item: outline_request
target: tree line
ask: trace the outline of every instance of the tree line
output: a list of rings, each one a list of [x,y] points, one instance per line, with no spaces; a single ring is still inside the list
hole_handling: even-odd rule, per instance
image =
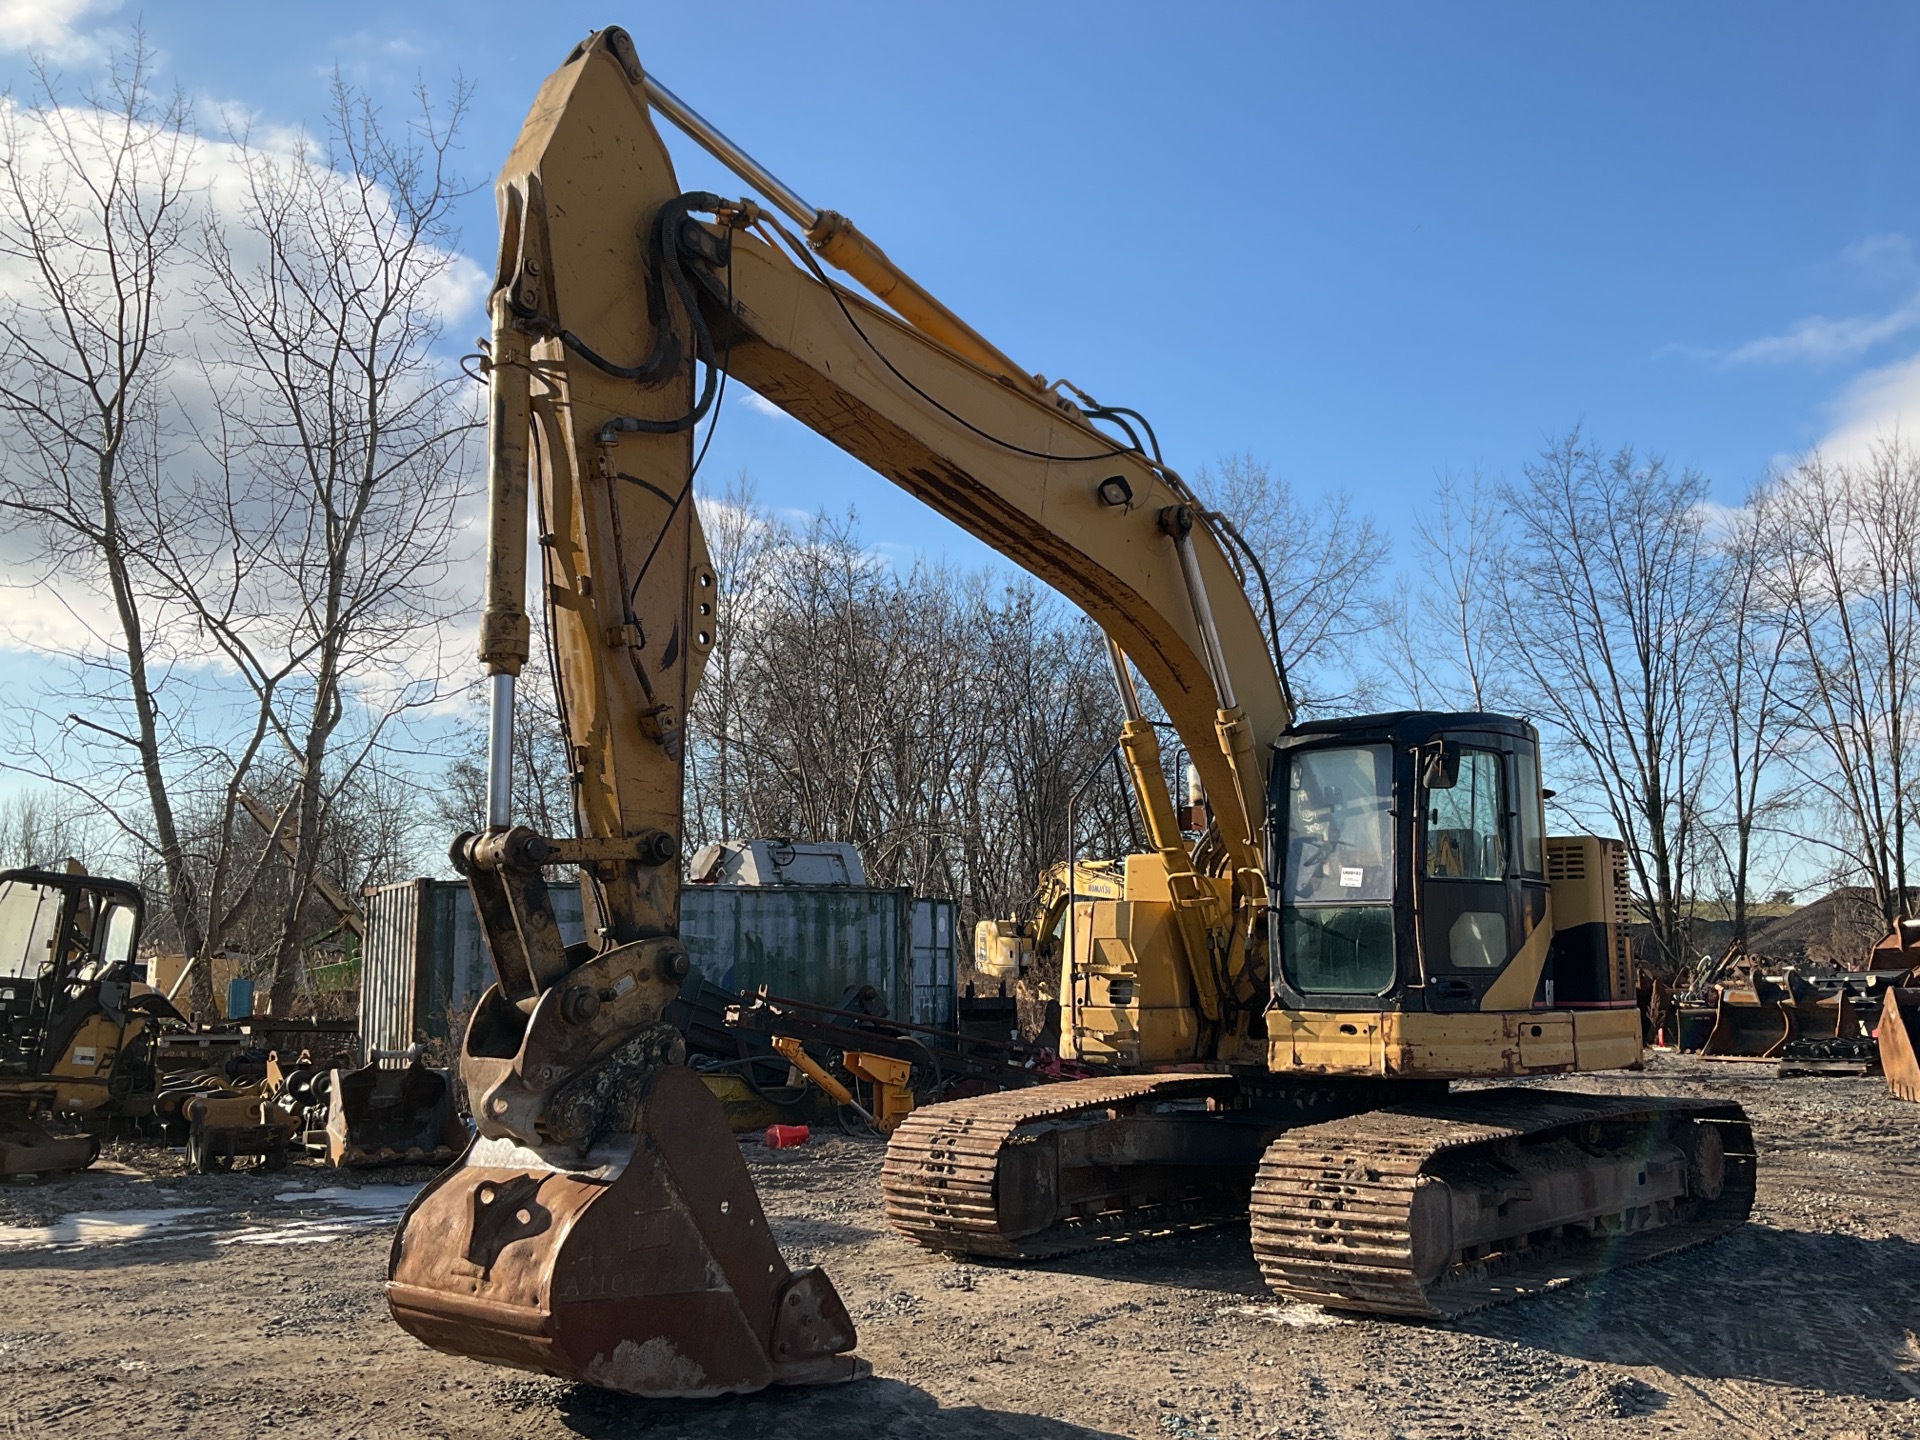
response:
[[[1715,505],[1705,476],[1628,445],[1608,448],[1577,428],[1546,446],[1510,479],[1444,480],[1414,524],[1415,575],[1388,600],[1389,668],[1417,704],[1510,710],[1535,717],[1547,741],[1560,821],[1623,836],[1654,948],[1646,958],[1675,975],[1700,967],[1693,923],[1704,901],[1726,906],[1735,950],[1747,947],[1756,900],[1806,886],[1860,886],[1881,928],[1910,912],[1920,652],[1920,455],[1894,437],[1852,457],[1812,455],[1769,476],[1737,508]]]

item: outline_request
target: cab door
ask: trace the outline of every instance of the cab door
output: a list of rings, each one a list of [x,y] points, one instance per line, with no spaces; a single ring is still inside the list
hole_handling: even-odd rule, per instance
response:
[[[1472,1011],[1515,952],[1528,925],[1518,895],[1513,852],[1510,758],[1505,747],[1462,739],[1455,783],[1447,787],[1419,785],[1422,799],[1419,863],[1421,958],[1429,1011]]]

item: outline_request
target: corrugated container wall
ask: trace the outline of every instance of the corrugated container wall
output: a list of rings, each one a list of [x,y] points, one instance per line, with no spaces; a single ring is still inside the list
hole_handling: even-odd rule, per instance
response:
[[[907,890],[836,886],[696,886],[682,889],[681,932],[692,961],[709,981],[740,993],[763,986],[774,994],[832,1006],[850,989],[871,985],[881,993],[891,1015],[922,1024],[950,1027],[955,1012],[954,902],[913,898]],[[458,1037],[474,1003],[493,977],[466,886],[461,882],[420,879],[369,891],[361,1015],[363,1047],[401,1050],[414,1041]],[[554,883],[549,890],[564,942],[585,939],[578,885]]]

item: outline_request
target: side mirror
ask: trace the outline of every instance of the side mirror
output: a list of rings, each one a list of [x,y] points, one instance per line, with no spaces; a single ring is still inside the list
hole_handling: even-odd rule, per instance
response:
[[[1453,788],[1457,783],[1461,758],[1461,748],[1458,742],[1437,740],[1421,748],[1422,765],[1421,782],[1424,789],[1431,790]]]

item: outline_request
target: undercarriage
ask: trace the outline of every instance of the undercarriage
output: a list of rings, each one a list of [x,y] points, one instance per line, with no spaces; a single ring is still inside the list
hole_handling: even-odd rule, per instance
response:
[[[1363,1081],[1302,1085],[1259,1078],[1187,1074],[1087,1080],[927,1107],[903,1124],[890,1143],[883,1179],[888,1218],[901,1233],[933,1250],[974,1258],[1021,1261],[1251,1219],[1255,1255],[1274,1293],[1339,1309],[1414,1317],[1449,1317],[1700,1243],[1741,1225],[1752,1202],[1755,1166],[1750,1129],[1738,1105],[1503,1089],[1445,1095],[1431,1083]]]

